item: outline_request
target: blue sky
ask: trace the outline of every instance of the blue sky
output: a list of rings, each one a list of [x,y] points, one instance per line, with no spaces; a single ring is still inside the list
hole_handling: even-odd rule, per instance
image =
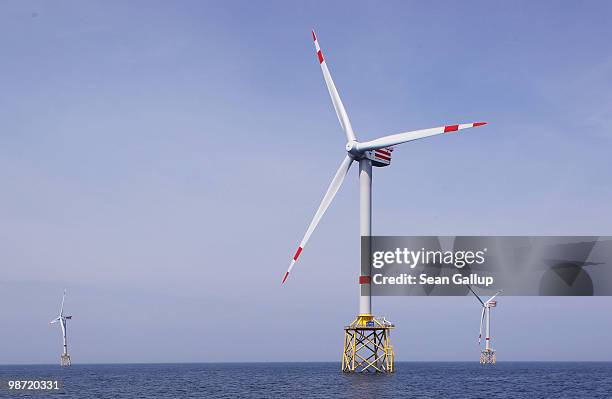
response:
[[[486,120],[486,127],[398,146],[391,167],[374,171],[374,233],[382,235],[612,235],[611,158],[612,63],[608,3],[514,2],[171,2],[3,2],[0,17],[3,86],[0,95],[0,265],[0,302],[11,328],[0,328],[0,342],[12,342],[0,352],[0,363],[56,363],[60,348],[60,332],[46,324],[58,311],[62,288],[68,287],[67,309],[75,315],[69,327],[74,362],[339,360],[342,328],[357,313],[358,235],[357,175],[353,169],[284,288],[279,283],[290,259],[344,153],[344,141],[315,56],[310,30],[315,29],[358,139],[447,124]],[[609,298],[502,298],[494,316],[494,344],[503,360],[610,360],[612,348],[591,343],[610,338]],[[479,310],[473,298],[375,298],[374,311],[399,325],[393,337],[398,360],[475,360]],[[314,340],[307,332],[320,328]]]

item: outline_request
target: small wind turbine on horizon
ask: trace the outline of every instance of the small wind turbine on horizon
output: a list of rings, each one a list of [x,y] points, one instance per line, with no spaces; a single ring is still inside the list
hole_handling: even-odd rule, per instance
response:
[[[62,329],[63,343],[63,352],[60,359],[60,366],[70,366],[71,364],[70,356],[68,352],[67,341],[67,334],[66,329],[67,325],[67,321],[72,319],[72,315],[66,316],[64,314],[64,305],[66,294],[66,289],[64,289],[60,311],[59,316],[48,323],[50,324],[54,324],[58,322],[60,323]]]
[[[491,308],[496,307],[498,302],[493,299],[503,292],[500,290],[487,300],[483,301],[468,284],[468,287],[472,293],[481,304],[482,309],[478,342],[480,348],[483,326],[483,322],[486,322],[485,333],[485,349],[481,350],[480,361],[481,364],[496,364],[496,352],[491,347],[490,322],[490,318]]]

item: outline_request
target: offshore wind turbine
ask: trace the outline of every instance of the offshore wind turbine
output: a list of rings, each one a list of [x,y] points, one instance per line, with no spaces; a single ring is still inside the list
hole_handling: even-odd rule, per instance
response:
[[[60,311],[59,316],[56,318],[50,321],[50,324],[54,324],[59,322],[62,329],[63,345],[63,351],[60,360],[60,366],[70,366],[71,364],[70,356],[68,352],[66,326],[67,328],[67,320],[71,320],[72,316],[68,316],[64,315],[64,305],[66,294],[66,289],[64,289]]]
[[[371,303],[371,244],[370,240],[372,220],[371,206],[372,192],[372,167],[384,167],[390,165],[393,146],[411,141],[436,135],[450,133],[469,128],[485,125],[487,122],[478,122],[449,125],[394,134],[368,141],[358,141],[342,101],[334,83],[314,31],[312,31],[316,54],[320,64],[325,82],[342,129],[347,141],[345,147],[346,153],[296,251],[282,280],[284,284],[313,233],[341,186],[353,162],[359,162],[359,184],[361,253],[366,254],[366,262],[362,260],[361,269],[358,281],[360,289],[359,312],[357,317],[345,330],[345,350],[343,358],[343,371],[352,371],[374,370],[378,371],[393,371],[393,360],[392,349],[388,343],[389,326],[385,326],[373,317]],[[381,336],[374,336],[374,342],[364,341],[363,347],[370,348],[374,346],[374,365],[368,356],[361,357],[357,352],[359,345],[355,345],[360,338],[364,328],[377,329],[385,327]],[[382,358],[378,358],[379,349],[387,354]],[[378,368],[379,361],[384,363]],[[389,366],[389,356],[392,360]]]
[[[491,348],[491,336],[490,332],[491,312],[491,308],[496,307],[498,302],[493,299],[503,292],[500,290],[487,300],[483,301],[468,284],[468,287],[472,293],[481,304],[482,308],[478,341],[479,347],[481,344],[482,333],[483,327],[483,323],[485,323],[485,349],[481,350],[480,361],[481,364],[496,364],[496,351]]]

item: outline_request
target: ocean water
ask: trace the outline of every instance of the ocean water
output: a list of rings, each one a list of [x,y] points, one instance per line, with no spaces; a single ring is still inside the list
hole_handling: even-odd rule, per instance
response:
[[[40,398],[47,397],[78,398],[344,398],[575,398],[612,398],[612,362],[501,362],[494,366],[482,366],[474,362],[396,362],[396,373],[390,375],[378,374],[342,374],[338,363],[242,363],[210,364],[160,364],[76,365],[63,369],[55,365],[0,366],[0,380],[12,379],[59,378],[64,381],[64,390],[61,394],[38,393],[17,393],[0,390],[0,397]]]

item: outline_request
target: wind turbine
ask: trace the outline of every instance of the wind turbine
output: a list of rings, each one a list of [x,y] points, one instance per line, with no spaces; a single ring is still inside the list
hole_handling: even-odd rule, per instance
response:
[[[479,346],[481,345],[481,341],[483,324],[486,320],[485,334],[486,332],[485,341],[485,349],[481,351],[480,360],[481,364],[496,364],[496,353],[491,347],[490,324],[490,318],[491,308],[496,307],[498,302],[493,299],[503,292],[500,290],[487,300],[483,301],[468,284],[468,287],[472,293],[481,304],[482,305],[482,309],[478,342]]]
[[[50,320],[50,324],[55,324],[59,321],[62,329],[63,343],[63,351],[60,362],[61,366],[70,366],[71,364],[70,356],[68,352],[67,341],[67,332],[66,334],[67,320],[72,319],[72,316],[65,316],[63,311],[66,293],[66,289],[64,289],[60,311],[59,316],[51,321]]]
[[[394,134],[368,141],[358,141],[348,116],[332,78],[314,31],[312,33],[317,56],[322,70],[323,76],[339,121],[347,141],[345,148],[346,153],[323,198],[303,238],[298,247],[282,280],[284,284],[309,240],[312,234],[340,188],[353,162],[359,162],[360,233],[361,237],[361,253],[371,257],[371,213],[372,167],[384,167],[390,165],[393,146],[415,140],[441,134],[450,133],[469,128],[485,125],[487,122],[478,122],[443,126]],[[376,322],[372,314],[371,303],[371,262],[362,262],[359,278],[360,293],[359,312],[357,319],[350,325],[354,327],[363,327],[370,326]],[[353,363],[355,353],[347,360]]]

